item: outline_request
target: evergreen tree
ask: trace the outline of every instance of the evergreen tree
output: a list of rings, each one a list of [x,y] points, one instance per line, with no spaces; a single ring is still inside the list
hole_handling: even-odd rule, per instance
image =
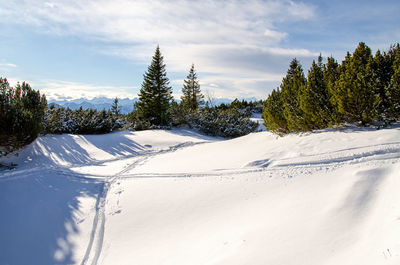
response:
[[[47,104],[45,96],[41,96],[39,92],[32,89],[28,83],[23,82],[22,84],[18,83],[14,88],[9,86],[7,79],[0,78],[0,150],[0,155],[8,152],[30,143],[38,136],[42,128],[42,122]]]
[[[139,100],[136,106],[140,117],[149,121],[155,125],[167,125],[170,119],[169,111],[170,103],[172,99],[172,89],[169,85],[169,80],[166,75],[166,67],[163,61],[163,57],[158,46],[157,47],[151,63],[147,71],[144,75],[144,80],[139,95]]]
[[[194,64],[192,64],[191,68],[187,77],[188,78],[184,80],[184,84],[182,90],[183,96],[181,97],[182,103],[184,106],[191,110],[196,110],[200,106],[204,104],[204,99],[203,101],[204,95],[201,93],[199,81],[197,79],[197,75],[194,68]]]
[[[300,95],[300,108],[302,109],[304,118],[305,128],[314,129],[319,129],[327,127],[331,119],[332,108],[330,106],[327,84],[324,81],[324,71],[322,62],[322,58],[321,54],[318,58],[318,62],[313,61],[311,68],[308,74],[307,84],[302,87],[303,89]]]
[[[283,113],[287,123],[288,130],[297,132],[305,130],[305,125],[303,116],[303,112],[300,107],[299,96],[303,86],[306,85],[306,81],[302,67],[296,58],[291,61],[289,69],[287,73],[286,77],[284,77],[280,88],[283,95],[284,109]]]
[[[379,116],[383,117],[390,104],[388,100],[386,91],[391,79],[393,72],[392,66],[393,62],[392,62],[390,57],[385,53],[382,54],[379,49],[375,55],[372,66],[373,68],[374,79],[376,80],[375,88],[375,92],[379,97],[379,103],[378,110]]]
[[[284,105],[282,93],[278,89],[272,91],[268,97],[264,104],[262,115],[264,122],[265,127],[269,130],[275,133],[280,134],[284,134],[290,132],[287,126],[287,122],[284,115]]]
[[[334,96],[336,88],[335,84],[339,78],[339,65],[335,59],[331,56],[332,57],[328,57],[327,62],[324,66],[324,71],[323,76],[325,85],[328,90],[328,95],[329,103],[328,103],[331,110],[330,117],[331,118],[329,122],[328,126],[336,125],[340,123],[341,121],[342,120],[337,108],[337,104],[335,104]]]
[[[118,117],[119,116],[121,111],[120,110],[120,106],[118,104],[118,98],[116,97],[113,102],[113,106],[112,104],[111,109],[112,114]]]
[[[389,103],[388,111],[388,116],[387,118],[391,120],[395,120],[400,118],[400,49],[399,49],[395,58],[394,62],[392,66],[393,72],[390,82],[387,89],[386,95]]]
[[[373,73],[373,60],[370,48],[365,45],[362,41],[354,52],[352,56],[347,56],[340,70],[340,79],[335,83],[336,88],[334,92],[334,101],[337,105],[338,112],[349,122],[360,122],[364,124],[370,123],[377,113],[378,98],[373,91],[376,84]]]

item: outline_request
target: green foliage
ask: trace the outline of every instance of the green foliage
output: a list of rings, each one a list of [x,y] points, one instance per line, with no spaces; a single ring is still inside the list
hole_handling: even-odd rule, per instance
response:
[[[181,97],[182,103],[182,105],[191,110],[195,110],[199,108],[199,106],[203,105],[204,103],[204,95],[202,95],[199,82],[197,79],[197,75],[194,68],[194,64],[192,64],[190,71],[187,77],[188,78],[184,80],[184,84],[182,90],[183,96]]]
[[[258,123],[251,121],[246,113],[242,112],[237,109],[230,109],[224,110],[216,108],[204,108],[197,113],[197,119],[195,119],[194,127],[205,133],[209,135],[216,136],[227,137],[231,138],[245,135],[255,131],[258,126]]]
[[[331,111],[330,114],[331,121],[328,121],[328,126],[331,126],[340,124],[343,120],[337,109],[337,105],[333,96],[336,89],[335,83],[339,78],[340,73],[339,70],[339,65],[336,60],[332,57],[328,57],[327,59],[327,63],[323,65],[324,72],[323,75],[324,82],[327,89],[328,98],[329,102],[327,103]]]
[[[320,55],[318,59],[318,63],[313,61],[311,68],[308,74],[308,80],[306,84],[302,86],[302,92],[299,96],[300,102],[300,107],[303,111],[304,123],[304,128],[311,129],[319,129],[327,127],[331,118],[332,108],[329,99],[328,87],[324,79],[324,68],[322,64],[322,56]]]
[[[61,108],[55,108],[54,106],[50,106],[43,120],[43,132],[46,133],[62,134],[60,133],[83,134],[97,134],[108,133],[112,131],[123,127],[126,121],[122,120],[122,117],[116,118],[112,112],[103,110],[100,112],[94,109],[83,110],[82,107],[76,110]]]
[[[230,104],[221,104],[220,106],[200,108],[196,110],[191,110],[182,104],[179,104],[175,102],[172,103],[171,111],[172,117],[172,126],[185,126],[197,129],[208,135],[233,138],[234,137],[242,136],[255,131],[258,127],[258,123],[251,121],[250,118],[252,112],[250,106],[257,106],[252,103],[247,103],[249,102],[235,100]],[[245,107],[240,109],[238,106]]]
[[[370,123],[373,119],[377,117],[377,107],[379,103],[379,97],[374,92],[376,83],[373,72],[373,60],[370,48],[361,42],[351,57],[346,57],[345,66],[341,68],[340,76],[336,83],[336,87],[334,94],[335,100],[339,114],[344,115],[346,122],[361,122],[362,125]]]
[[[158,46],[157,47],[151,63],[147,71],[144,76],[144,80],[139,95],[139,100],[137,103],[137,110],[140,117],[147,120],[154,125],[168,125],[170,118],[169,108],[172,97],[172,89],[169,85],[169,80],[166,75],[166,67],[163,61],[163,57]]]
[[[264,121],[264,126],[269,130],[280,135],[284,134],[289,132],[286,119],[284,115],[284,106],[283,95],[279,89],[275,90],[274,89],[265,102],[262,114]]]
[[[28,83],[23,82],[22,84],[18,83],[15,88],[11,87],[6,78],[0,78],[0,153],[6,153],[30,143],[36,139],[42,128],[41,124],[47,104],[46,98],[40,95],[40,92],[32,89]]]
[[[121,113],[120,106],[119,108],[118,102],[118,98],[115,98],[112,106],[111,107],[111,111],[114,116],[118,117]]]
[[[283,79],[280,89],[283,95],[284,107],[283,114],[286,120],[288,129],[296,132],[304,130],[305,126],[304,119],[304,114],[300,106],[300,100],[299,95],[302,91],[302,87],[306,85],[306,79],[304,73],[300,64],[297,59],[293,59],[290,64],[290,66],[286,76]]]
[[[320,56],[317,63],[314,61],[305,80],[301,67],[296,58],[291,62],[288,72],[283,80],[279,90],[273,90],[265,102],[263,112],[264,125],[273,132],[280,134],[325,128],[329,126],[339,125],[344,122],[356,123],[361,125],[389,123],[398,120],[400,116],[400,49],[399,44],[392,46],[387,53],[378,51],[373,58],[370,48],[361,42],[352,55],[349,51],[340,66],[333,57],[329,57],[326,64],[322,65],[322,57]]]
[[[400,119],[400,49],[398,49],[395,59],[392,66],[393,74],[389,83],[387,87],[386,94],[389,103],[389,107],[387,109],[387,118],[390,120],[396,120]]]

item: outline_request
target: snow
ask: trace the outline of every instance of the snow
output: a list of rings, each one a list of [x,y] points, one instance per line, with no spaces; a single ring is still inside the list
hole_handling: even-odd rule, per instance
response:
[[[290,134],[282,138],[265,131],[230,140],[208,137],[191,130],[120,132],[103,135],[44,135],[16,155],[1,159],[3,163],[18,163],[17,169],[0,171],[0,264],[174,264],[230,264],[286,264],[400,264],[400,194],[398,190],[400,183],[400,127],[379,130],[351,128],[342,130],[325,130],[310,134]]]
[[[264,123],[264,121],[262,117],[262,113],[253,113],[250,119],[250,120],[259,124],[258,129],[257,127],[256,131],[266,131],[266,128],[263,123]]]

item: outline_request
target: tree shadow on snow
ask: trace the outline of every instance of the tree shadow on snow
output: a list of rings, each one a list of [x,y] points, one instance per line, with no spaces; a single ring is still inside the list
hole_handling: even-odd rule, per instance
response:
[[[79,212],[82,197],[97,198],[103,189],[104,182],[76,173],[69,169],[71,166],[90,165],[103,162],[95,160],[88,151],[81,147],[82,142],[86,142],[114,156],[125,155],[133,155],[145,148],[130,139],[122,132],[117,132],[105,138],[98,135],[85,136],[61,135],[49,135],[39,138],[32,144],[21,151],[18,157],[11,158],[8,162],[17,161],[18,166],[15,170],[0,171],[0,265],[10,264],[14,265],[31,264],[51,265],[56,264],[80,264],[82,257],[73,257],[75,247],[70,239],[71,235],[83,236],[76,225],[88,217]],[[89,238],[84,238],[85,244],[89,243]],[[91,225],[93,221],[91,216],[91,220],[86,220]]]
[[[169,131],[170,133],[178,135],[183,136],[193,137],[198,139],[210,141],[222,140],[226,140],[226,139],[221,137],[209,136],[199,131],[192,129],[174,129]]]
[[[43,170],[24,171],[8,179],[0,180],[0,210],[1,214],[0,223],[0,264],[40,264],[44,265],[51,264],[72,264],[76,262],[72,258],[74,247],[68,237],[73,233],[80,234],[76,225],[80,220],[75,215],[79,210],[80,203],[78,197],[90,197],[95,198],[100,191],[103,184],[97,181],[89,181],[83,178],[78,178],[74,172],[60,174],[48,169]]]

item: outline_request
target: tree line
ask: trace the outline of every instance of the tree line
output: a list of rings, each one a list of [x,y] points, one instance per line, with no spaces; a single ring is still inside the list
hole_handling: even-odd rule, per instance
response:
[[[117,97],[110,110],[81,109],[73,110],[52,105],[48,106],[45,96],[34,90],[25,82],[12,88],[4,77],[0,79],[0,156],[12,151],[32,142],[41,133],[48,133],[59,134],[63,133],[82,134],[91,134],[108,133],[115,130],[122,129],[140,130],[186,126],[197,129],[209,135],[227,137],[235,137],[247,134],[255,130],[259,125],[250,120],[251,112],[243,110],[254,107],[250,103],[235,101],[231,104],[219,106],[211,106],[204,100],[204,96],[201,92],[199,81],[193,63],[183,84],[181,102],[179,103],[173,100],[172,91],[161,52],[158,46],[145,75],[139,94],[139,99],[132,112],[126,115],[121,114]]]
[[[280,87],[272,91],[264,103],[263,114],[264,124],[268,130],[280,134],[284,134],[292,132],[302,132],[336,126],[346,123],[355,123],[363,126],[368,125],[384,126],[398,120],[400,116],[400,44],[392,45],[387,52],[377,51],[374,57],[370,49],[365,43],[361,42],[352,54],[348,52],[340,65],[332,56],[327,58],[327,62],[324,65],[322,56],[319,56],[318,60],[313,62],[306,78],[301,65],[297,59],[292,60],[286,75],[283,79]]]
[[[42,130],[42,126],[41,126],[47,104],[46,97],[30,87],[28,83],[23,82],[22,84],[18,83],[15,87],[11,87],[7,79],[1,77],[0,80],[0,154],[9,152],[33,141]]]
[[[140,130],[186,126],[197,129],[209,135],[227,137],[238,137],[254,131],[259,125],[249,119],[253,111],[261,108],[262,102],[250,102],[236,100],[231,103],[214,106],[205,100],[200,88],[200,84],[193,63],[183,84],[181,102],[173,101],[172,91],[159,47],[157,47],[151,62],[145,73],[138,100],[132,112],[126,115],[120,113],[117,98],[110,110],[99,111],[91,109],[85,110],[81,108],[76,110],[47,106],[46,97],[33,89],[25,82],[12,88],[6,78],[0,78],[0,155],[11,151],[31,142],[41,133],[69,133],[82,134],[105,133],[120,129]],[[374,57],[368,46],[361,42],[352,54],[348,53],[340,65],[332,56],[324,63],[321,55],[312,65],[306,78],[300,63],[297,59],[293,59],[280,87],[272,91],[263,104],[262,113],[264,124],[268,130],[281,135],[287,133],[309,131],[349,123],[384,126],[400,119],[400,49],[399,44],[394,45],[386,52],[377,51]]]
[[[224,109],[204,103],[204,96],[201,92],[199,81],[193,63],[183,84],[181,102],[178,103],[172,100],[172,90],[167,77],[166,68],[159,47],[157,47],[151,63],[144,75],[144,80],[139,95],[139,100],[136,104],[134,110],[130,116],[131,121],[135,130],[140,130],[152,128],[167,128],[171,126],[188,126],[192,128],[196,128],[209,135],[227,137],[236,137],[244,135],[254,131],[258,126],[258,124],[250,120],[251,113],[246,113],[242,111],[234,105]]]

